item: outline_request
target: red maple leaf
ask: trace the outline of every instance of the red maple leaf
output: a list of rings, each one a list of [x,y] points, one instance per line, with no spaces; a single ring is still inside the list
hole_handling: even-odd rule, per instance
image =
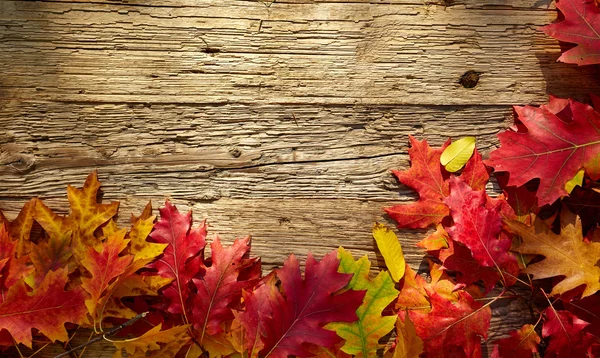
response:
[[[512,284],[519,271],[516,259],[509,251],[513,241],[508,237],[501,235],[502,225],[500,212],[501,204],[494,205],[494,201],[489,200],[485,192],[472,190],[468,185],[457,178],[450,178],[450,195],[444,202],[449,206],[454,225],[446,229],[451,239],[468,247],[471,251],[473,258],[481,265],[487,267],[495,267],[503,278],[505,272],[509,273],[509,277],[502,279],[507,284]]]
[[[534,353],[538,353],[538,346],[542,340],[535,331],[535,326],[526,323],[520,330],[514,330],[510,332],[510,337],[498,340],[494,342],[496,345],[490,358],[534,358]]]
[[[580,319],[569,311],[556,311],[553,307],[549,307],[545,312],[546,318],[542,330],[542,337],[551,339],[550,340],[545,352],[545,357],[593,357],[592,350],[596,346],[600,345],[600,339],[583,330],[590,324]]]
[[[435,292],[429,290],[428,294],[432,309],[426,313],[422,311],[409,311],[410,318],[415,324],[417,335],[423,340],[425,353],[429,357],[481,357],[481,338],[486,340],[491,318],[491,311],[488,307],[484,307],[466,292],[457,290],[458,300],[453,302],[446,299]]]
[[[407,171],[392,171],[399,181],[417,191],[419,195],[419,199],[416,203],[399,205],[384,209],[392,218],[398,222],[398,226],[404,228],[423,228],[440,223],[449,213],[448,207],[444,204],[443,199],[449,195],[448,178],[449,174],[440,163],[440,157],[445,148],[450,144],[449,140],[440,148],[432,149],[424,139],[421,143],[413,137],[409,136],[411,147],[409,151],[411,166]],[[488,175],[479,153],[475,151],[460,177],[476,190],[483,189],[488,179]]]
[[[578,44],[577,46],[566,51],[559,57],[559,61],[581,65],[600,64],[600,10],[594,0],[561,0],[556,2],[556,6],[564,16],[564,20],[559,22],[548,25],[542,28],[546,34],[561,41]]]
[[[67,332],[64,327],[65,322],[80,324],[84,319],[87,312],[84,303],[85,295],[81,287],[66,292],[64,288],[67,282],[67,269],[60,269],[48,273],[38,288],[31,292],[22,279],[11,287],[7,293],[4,303],[0,304],[0,327],[8,330],[17,343],[22,343],[31,348],[32,340],[32,329],[34,328],[53,341],[57,340],[64,341],[68,340]]]
[[[336,250],[326,255],[321,261],[316,261],[310,253],[307,258],[304,280],[301,275],[299,264],[295,256],[291,255],[284,264],[282,269],[276,271],[281,283],[283,294],[278,291],[272,282],[252,292],[248,297],[246,317],[241,319],[248,332],[257,332],[257,328],[261,330],[261,334],[255,333],[254,337],[260,336],[264,347],[260,352],[263,357],[286,358],[289,354],[301,357],[313,356],[305,344],[311,344],[332,348],[341,340],[335,332],[324,329],[323,326],[331,322],[351,322],[357,320],[356,309],[361,305],[365,291],[349,291],[338,293],[350,280],[352,275],[337,272],[339,263]]]
[[[169,304],[167,311],[174,314],[185,314],[186,302],[191,292],[190,287],[191,279],[200,273],[202,266],[203,253],[205,248],[207,231],[205,223],[191,231],[192,216],[190,212],[182,214],[167,200],[164,208],[159,209],[160,219],[155,225],[150,237],[154,242],[169,244],[162,255],[151,267],[157,269],[160,276],[175,279],[162,291]]]
[[[509,172],[508,186],[522,186],[532,179],[539,178],[540,182],[537,194],[540,206],[553,203],[556,199],[567,194],[565,183],[574,177],[581,168],[585,168],[586,173],[595,181],[600,175],[600,113],[596,112],[591,106],[571,100],[568,103],[568,107],[563,107],[564,101],[551,96],[549,105],[537,108],[532,106],[514,107],[522,126],[498,134],[502,146],[492,152],[487,163],[497,171]]]

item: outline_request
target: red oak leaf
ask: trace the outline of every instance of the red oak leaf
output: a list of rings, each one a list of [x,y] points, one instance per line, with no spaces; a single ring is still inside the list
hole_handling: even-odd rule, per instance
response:
[[[432,309],[427,314],[420,311],[409,311],[410,318],[415,324],[417,335],[423,340],[425,353],[428,358],[441,357],[481,357],[481,337],[486,340],[491,318],[491,311],[489,307],[484,307],[466,292],[457,290],[458,300],[454,302],[447,300],[435,292],[429,290],[428,294]]]
[[[160,209],[160,219],[155,225],[150,237],[154,242],[169,244],[157,261],[152,264],[153,268],[157,269],[160,276],[175,279],[163,291],[163,295],[169,301],[168,312],[176,314],[184,314],[186,302],[191,292],[190,285],[192,278],[201,273],[203,254],[206,243],[207,228],[204,222],[195,229],[191,230],[192,217],[190,212],[182,214],[167,200],[164,208]]]
[[[16,259],[16,253],[18,245],[18,240],[12,240],[6,228],[6,224],[0,224],[0,303],[4,302],[7,298],[7,291],[20,280],[24,278],[33,271],[33,267],[28,265],[28,257],[24,256]]]
[[[200,278],[191,279],[198,290],[192,299],[193,304],[191,321],[200,332],[200,343],[204,340],[205,335],[212,335],[223,331],[219,324],[234,318],[234,314],[229,306],[240,301],[243,289],[247,289],[257,283],[260,274],[245,280],[240,280],[240,272],[254,265],[256,261],[260,267],[260,262],[255,259],[241,259],[250,250],[249,238],[236,240],[231,247],[224,248],[217,237],[211,244],[211,265],[205,268],[205,274]]]
[[[516,259],[509,251],[513,241],[508,237],[501,235],[502,224],[500,212],[501,204],[493,206],[496,202],[489,199],[484,191],[476,191],[457,178],[450,178],[450,196],[444,200],[449,207],[454,223],[452,227],[447,228],[447,232],[452,240],[463,244],[471,250],[473,258],[482,266],[495,267],[504,278],[503,272],[508,272],[513,279],[505,278],[503,280],[507,285],[512,284],[519,271]]]
[[[564,16],[564,20],[559,22],[548,25],[542,28],[546,34],[561,41],[578,44],[577,46],[566,51],[559,57],[559,61],[581,65],[600,64],[600,10],[597,5],[593,0],[561,0],[556,2],[556,6]]]
[[[534,358],[534,353],[538,353],[538,346],[542,340],[535,331],[535,326],[526,323],[520,330],[514,330],[510,332],[510,337],[498,340],[494,342],[496,345],[490,358]]]
[[[549,307],[545,312],[546,318],[542,330],[542,336],[545,338],[551,338],[545,352],[545,357],[593,357],[594,355],[590,353],[594,346],[600,345],[600,339],[583,330],[590,324],[582,320],[568,311],[555,311],[553,307]]]
[[[498,134],[502,146],[492,152],[487,163],[497,171],[505,171],[510,173],[508,185],[515,186],[522,186],[532,179],[539,178],[540,182],[537,194],[539,205],[551,204],[560,197],[568,194],[565,188],[566,182],[573,178],[582,167],[593,180],[597,180],[600,173],[600,113],[596,112],[591,106],[571,100],[567,103],[569,107],[556,114],[557,109],[561,108],[564,102],[551,96],[549,105],[537,108],[530,106],[514,108],[523,126]],[[563,118],[569,113],[569,118]]]
[[[281,283],[283,295],[273,287],[259,288],[251,293],[250,303],[247,307],[247,318],[242,320],[245,325],[250,323],[247,331],[261,329],[260,337],[264,345],[260,353],[263,357],[286,358],[289,354],[301,357],[312,356],[306,344],[313,344],[329,348],[333,348],[341,340],[335,333],[322,327],[331,322],[351,322],[357,320],[356,309],[361,305],[365,291],[349,291],[338,293],[350,280],[352,275],[337,273],[339,262],[336,251],[328,254],[319,263],[309,254],[307,258],[304,280],[297,260],[293,254],[285,262],[283,268],[276,271]],[[248,312],[251,309],[263,309],[267,312]]]
[[[409,151],[411,166],[407,171],[392,171],[400,182],[417,191],[419,195],[419,199],[416,203],[392,206],[384,209],[392,218],[398,222],[398,226],[404,228],[423,228],[440,223],[444,217],[449,214],[448,207],[443,203],[443,199],[449,195],[448,178],[449,174],[440,163],[440,157],[445,148],[449,145],[449,141],[439,148],[433,150],[424,139],[421,143],[410,135],[411,147]],[[461,178],[476,190],[483,189],[489,177],[478,152],[475,152],[465,166]]]
[[[31,348],[32,342],[32,328],[36,329],[51,340],[65,341],[69,339],[63,324],[69,322],[78,324],[83,321],[87,312],[84,303],[85,295],[83,290],[79,288],[69,291],[64,290],[67,280],[67,269],[60,269],[48,273],[38,288],[31,292],[26,284],[21,280],[11,287],[7,293],[5,302],[0,305],[0,327],[8,330],[17,343],[22,343]]]

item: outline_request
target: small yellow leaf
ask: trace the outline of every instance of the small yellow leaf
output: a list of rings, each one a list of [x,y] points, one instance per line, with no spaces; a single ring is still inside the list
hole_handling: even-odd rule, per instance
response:
[[[375,238],[377,245],[383,257],[387,267],[394,281],[399,282],[404,275],[405,267],[405,261],[401,247],[397,237],[391,229],[379,223],[375,223],[373,230],[373,237]]]
[[[476,137],[464,137],[449,145],[443,152],[440,158],[440,162],[448,172],[455,172],[461,169],[467,162],[473,154],[475,147]]]
[[[565,190],[570,194],[575,187],[575,186],[579,186],[581,187],[583,183],[583,179],[585,171],[583,168],[578,171],[574,177],[565,183]]]

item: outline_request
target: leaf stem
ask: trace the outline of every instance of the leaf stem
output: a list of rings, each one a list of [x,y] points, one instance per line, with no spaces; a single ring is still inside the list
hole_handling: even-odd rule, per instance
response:
[[[133,324],[142,318],[144,318],[149,312],[145,312],[140,314],[139,314],[134,317],[126,322],[118,326],[113,328],[107,332],[102,335],[96,337],[83,344],[73,348],[67,351],[55,356],[54,358],[60,358],[68,355],[74,352],[84,348],[91,344],[92,344],[108,337],[115,334],[122,329]]]

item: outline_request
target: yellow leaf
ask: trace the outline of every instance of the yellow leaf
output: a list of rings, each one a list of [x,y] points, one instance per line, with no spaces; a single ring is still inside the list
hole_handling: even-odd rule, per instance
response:
[[[472,155],[475,148],[476,137],[464,137],[449,145],[442,154],[440,158],[440,162],[448,172],[455,172],[461,169],[465,165]]]
[[[397,237],[392,230],[382,224],[376,223],[373,229],[373,236],[376,240],[377,246],[382,254],[387,267],[394,281],[398,283],[403,276],[405,269],[405,261],[401,247]]]
[[[131,240],[130,245],[130,253],[135,255],[134,260],[145,259],[153,259],[163,253],[168,244],[164,244],[154,243],[147,241],[147,237],[152,230],[155,216],[148,217],[150,218],[137,220],[132,224],[132,228],[127,237]]]
[[[565,190],[570,194],[575,187],[576,186],[582,186],[584,177],[585,169],[581,168],[574,177],[565,183]]]

